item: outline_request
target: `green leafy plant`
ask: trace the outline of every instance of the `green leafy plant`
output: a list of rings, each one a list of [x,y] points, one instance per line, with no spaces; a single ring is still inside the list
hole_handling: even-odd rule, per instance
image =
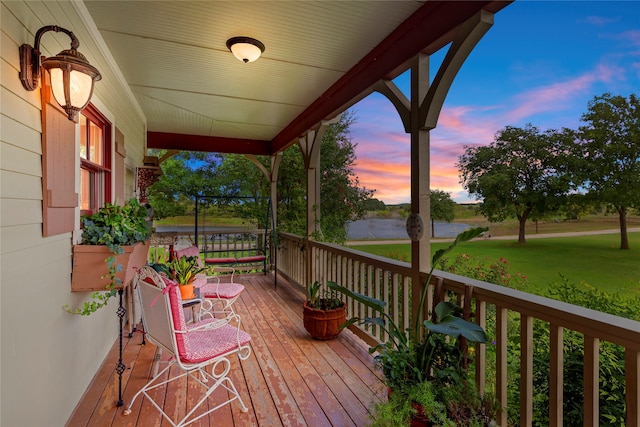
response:
[[[198,274],[206,270],[206,267],[200,267],[197,256],[183,256],[178,259],[173,259],[164,263],[155,265],[154,268],[158,271],[165,274],[168,277],[180,285],[187,285],[192,284]]]
[[[371,415],[372,421],[371,427],[393,427],[409,425],[412,416],[424,420],[427,418],[424,414],[428,414],[428,421],[435,425],[443,427],[456,427],[455,423],[447,418],[446,413],[446,405],[439,401],[432,382],[421,382],[401,390],[390,393],[388,400],[375,404]]]
[[[463,253],[458,255],[454,260],[440,259],[438,267],[440,270],[483,281],[513,288],[519,289],[523,289],[527,283],[527,277],[520,273],[512,274],[509,270],[509,263],[503,256],[497,261],[491,262],[486,258],[483,260],[473,255]]]
[[[132,245],[138,242],[146,241],[150,235],[150,229],[147,219],[147,212],[146,208],[138,203],[137,199],[131,198],[126,204],[121,205],[106,203],[105,207],[100,209],[93,214],[82,217],[81,221],[83,229],[82,238],[82,243],[89,245],[105,245],[111,249],[114,254],[119,253],[118,249],[122,246]]]
[[[117,287],[121,285],[121,281],[116,274],[122,270],[122,265],[117,262],[117,255],[124,253],[122,247],[149,240],[151,229],[147,219],[147,209],[138,203],[137,199],[133,198],[123,205],[106,203],[104,207],[92,214],[83,216],[81,222],[83,230],[82,237],[82,244],[91,245],[106,245],[113,254],[104,260],[108,266],[108,274],[101,278],[109,278],[109,283],[106,287],[106,291],[97,291],[92,293],[90,301],[84,302],[82,306],[73,310],[67,305],[62,308],[69,313],[87,316],[108,304],[109,299],[117,294]]]
[[[434,382],[445,388],[454,388],[457,384],[467,385],[467,374],[464,368],[463,359],[468,356],[459,347],[459,339],[464,338],[470,342],[486,343],[488,339],[485,331],[480,326],[461,317],[462,308],[448,301],[442,301],[435,306],[433,313],[433,320],[424,320],[427,286],[423,288],[413,324],[404,330],[387,311],[385,302],[369,296],[354,292],[330,281],[329,288],[340,292],[366,306],[373,312],[373,316],[361,318],[355,315],[343,325],[345,327],[355,323],[382,328],[389,335],[389,340],[370,348],[370,353],[377,353],[375,357],[382,369],[387,386],[401,394],[405,394],[414,387],[426,381]],[[427,279],[427,284],[431,281],[435,268],[440,260],[461,242],[469,241],[487,231],[487,228],[480,227],[461,232],[448,247],[437,251],[432,258],[432,266]]]
[[[625,386],[626,381],[625,348],[604,340],[599,343],[599,375],[596,379],[599,387],[600,408],[598,426],[625,426],[626,401]],[[546,296],[554,299],[633,320],[640,321],[640,297],[631,298],[615,293],[604,291],[584,282],[574,283],[562,276],[547,292]],[[584,336],[579,332],[566,330],[563,335],[564,363],[563,367],[564,387],[563,405],[564,425],[580,425],[584,417],[583,403],[584,399]],[[534,366],[533,387],[534,393],[533,426],[549,426],[548,412],[550,384],[549,380],[550,340],[550,327],[548,322],[536,321],[534,325],[534,343],[533,350]],[[518,407],[519,390],[514,383],[513,391],[509,393],[509,407]],[[510,364],[508,375],[518,376],[519,365],[517,360]],[[509,351],[518,345],[518,336],[513,334],[509,336]],[[510,421],[516,422],[520,417],[516,410],[509,414]]]
[[[320,310],[332,310],[341,307],[344,303],[339,299],[337,291],[326,288],[317,281],[315,281],[307,286],[308,307]]]

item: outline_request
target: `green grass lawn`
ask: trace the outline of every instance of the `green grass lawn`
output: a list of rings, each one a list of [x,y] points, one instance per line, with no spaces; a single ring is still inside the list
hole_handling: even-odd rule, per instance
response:
[[[499,240],[479,240],[463,243],[446,256],[452,260],[458,253],[466,253],[481,259],[486,259],[489,264],[495,262],[504,257],[509,265],[508,271],[512,274],[520,273],[528,277],[526,291],[538,294],[544,294],[545,290],[555,282],[560,281],[560,274],[573,283],[585,282],[593,286],[611,293],[617,292],[626,295],[635,295],[640,288],[640,233],[629,233],[630,250],[619,250],[620,238],[619,234],[613,234],[573,237],[563,237],[536,239],[528,239],[526,245],[518,245],[515,241]],[[386,245],[354,245],[349,247],[373,254],[410,261],[410,244],[388,244]],[[432,251],[447,247],[450,243],[432,243]]]

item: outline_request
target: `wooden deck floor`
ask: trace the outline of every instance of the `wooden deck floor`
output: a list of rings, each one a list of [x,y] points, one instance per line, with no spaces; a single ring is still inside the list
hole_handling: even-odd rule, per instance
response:
[[[337,339],[329,341],[317,341],[310,338],[302,325],[302,302],[305,296],[298,288],[294,289],[282,278],[278,278],[278,289],[274,289],[272,275],[258,275],[236,276],[247,288],[235,305],[237,311],[242,317],[242,326],[252,337],[252,354],[248,360],[240,361],[236,356],[232,358],[232,379],[249,409],[249,413],[241,413],[237,401],[227,405],[189,426],[364,426],[368,424],[370,405],[385,394],[383,385],[365,344],[348,331],[344,331]],[[149,379],[158,353],[154,344],[141,345],[142,333],[135,333],[133,337],[125,340],[123,360],[127,368],[123,376],[123,397],[125,406],[117,408],[118,378],[114,370],[118,357],[118,343],[116,342],[90,387],[68,422],[68,426],[169,426],[147,399],[137,398],[131,415],[124,416],[123,411],[139,388]],[[202,390],[184,381],[165,388],[165,412],[184,415],[195,394]],[[218,390],[209,399],[208,404],[215,406],[223,390]]]

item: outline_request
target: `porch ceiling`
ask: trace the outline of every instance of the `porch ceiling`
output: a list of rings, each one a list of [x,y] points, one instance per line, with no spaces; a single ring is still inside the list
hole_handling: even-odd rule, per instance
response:
[[[307,131],[326,119],[332,118],[370,93],[372,85],[381,79],[392,79],[408,68],[410,59],[420,52],[433,53],[451,41],[458,25],[482,9],[496,13],[511,1],[345,1],[89,1],[85,4],[148,120],[148,147],[184,150],[268,154],[284,149]],[[248,36],[261,40],[267,49],[257,62],[243,64],[226,49],[226,40],[235,36]]]

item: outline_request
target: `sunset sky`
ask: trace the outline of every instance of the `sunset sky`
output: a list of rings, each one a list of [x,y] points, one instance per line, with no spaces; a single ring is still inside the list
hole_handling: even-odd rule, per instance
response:
[[[632,93],[640,95],[640,1],[536,1],[518,0],[495,15],[494,25],[473,50],[452,84],[435,130],[431,131],[431,188],[447,191],[457,203],[474,201],[461,186],[455,165],[465,146],[491,144],[497,131],[507,126],[523,126],[530,123],[542,130],[566,127],[575,129],[581,125],[580,119],[592,97],[608,92],[625,97]],[[356,145],[357,163],[354,169],[363,187],[376,190],[374,196],[388,204],[410,202],[409,135],[405,134],[396,111],[385,97],[374,93],[353,107],[356,121],[351,128],[353,141]],[[435,74],[445,52],[445,48],[431,57],[431,79]],[[409,91],[409,79],[406,73],[394,81],[406,95]]]

